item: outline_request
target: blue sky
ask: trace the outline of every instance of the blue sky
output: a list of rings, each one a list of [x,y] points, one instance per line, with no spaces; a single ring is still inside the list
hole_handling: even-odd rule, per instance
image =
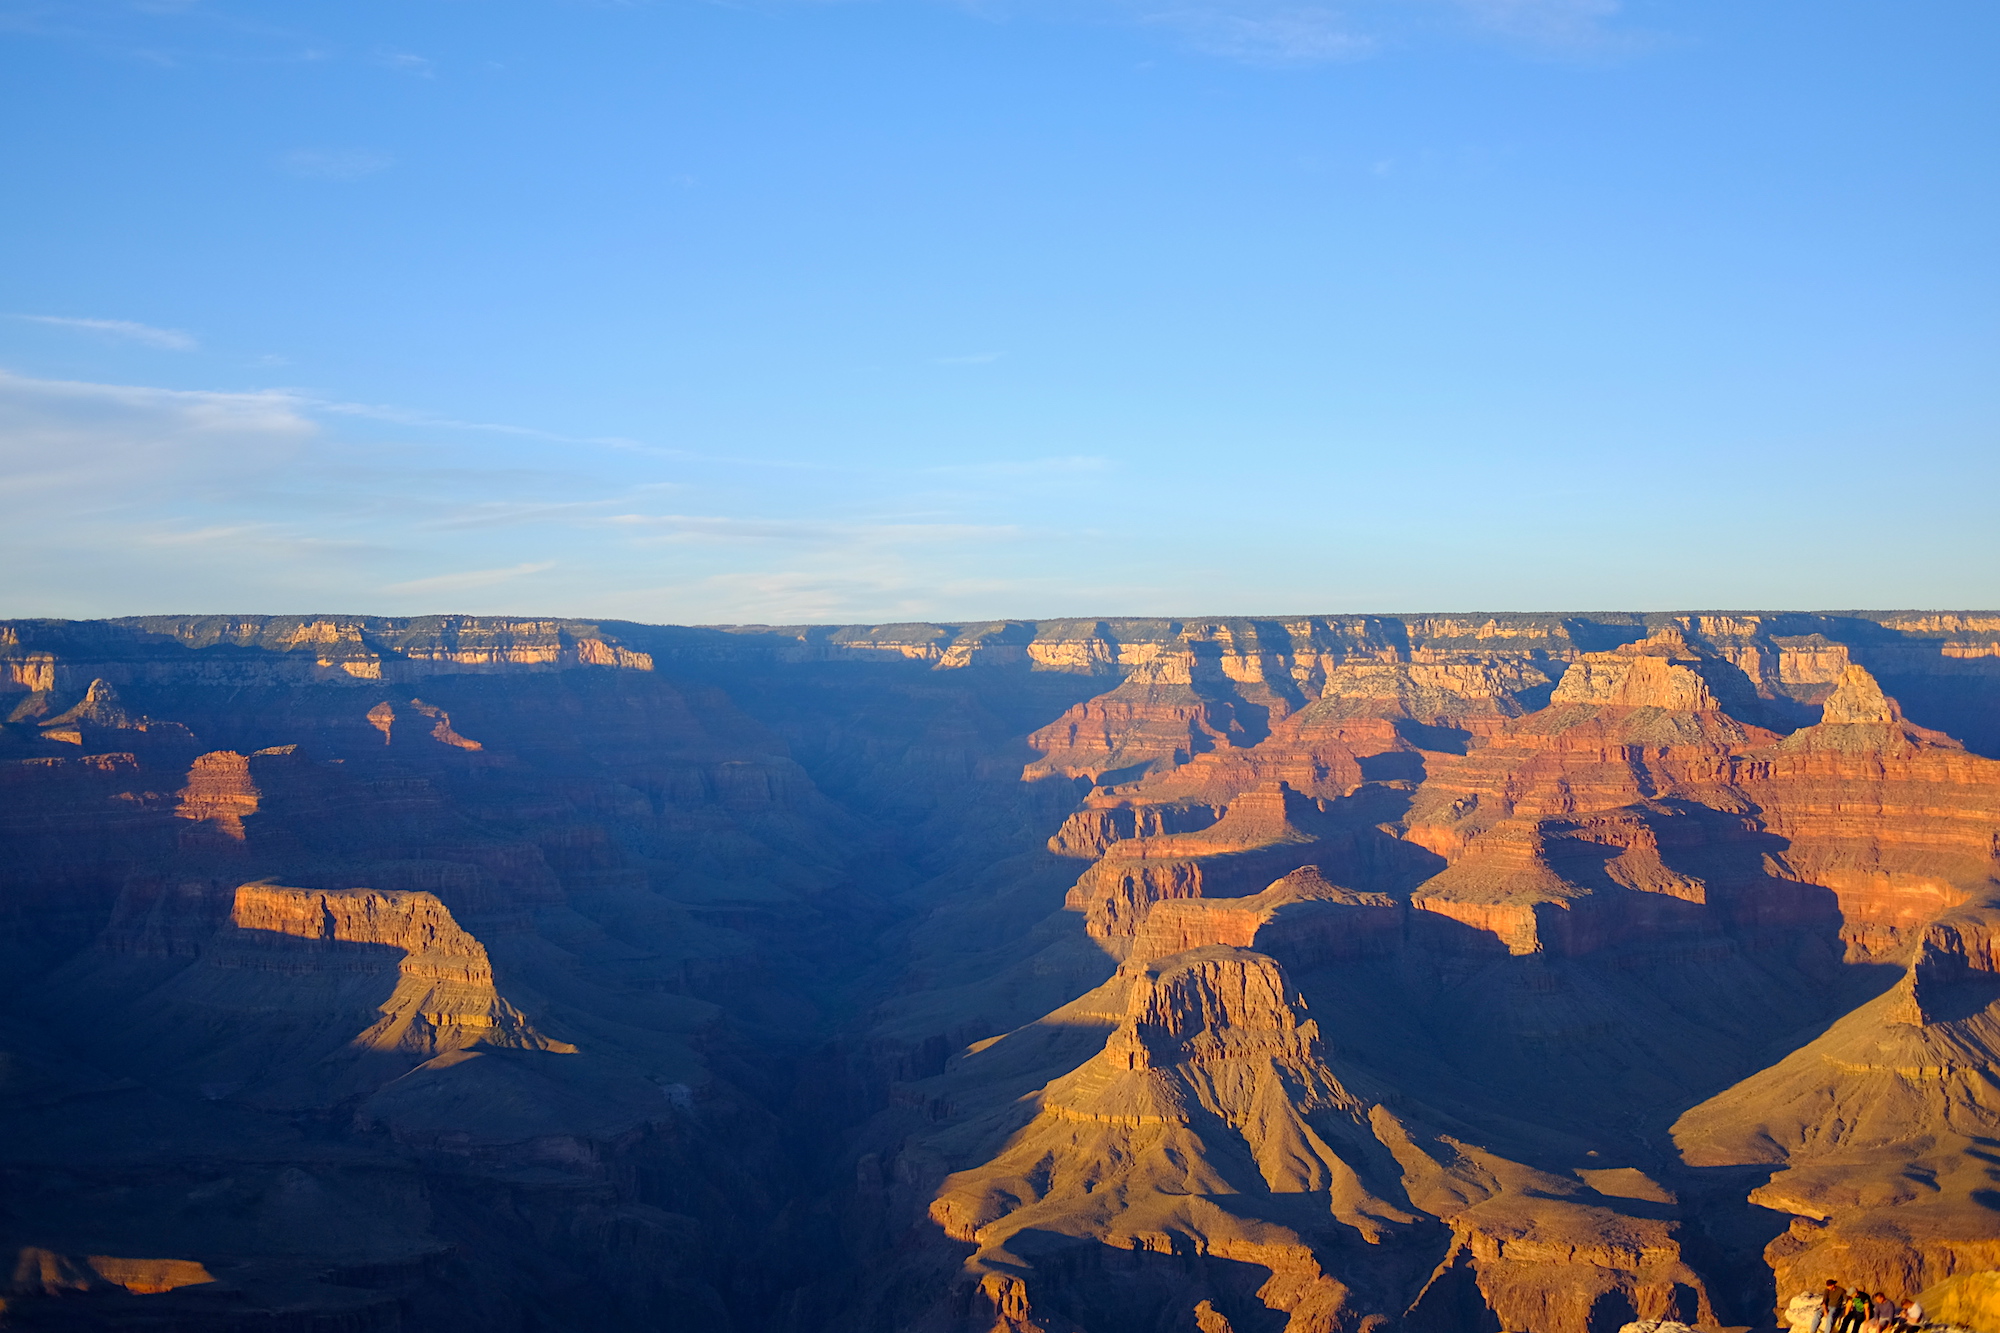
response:
[[[192,611],[519,612],[701,622],[1474,609],[2000,606],[2000,79],[2000,9],[1985,1],[1368,0],[1327,6],[1260,0],[656,0],[347,0],[262,6],[229,0],[0,0],[0,548],[6,616]]]

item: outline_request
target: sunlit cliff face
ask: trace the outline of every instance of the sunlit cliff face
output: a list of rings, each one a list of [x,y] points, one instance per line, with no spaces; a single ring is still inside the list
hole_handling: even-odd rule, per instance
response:
[[[714,630],[542,620],[231,617],[0,624],[0,1156],[12,1277],[4,1317],[27,1327],[229,1327],[910,1330],[1612,1330],[1641,1317],[1746,1325],[1828,1275],[1977,1312],[2000,1258],[1992,1069],[2000,1043],[2000,615],[1452,616],[1090,621]]]

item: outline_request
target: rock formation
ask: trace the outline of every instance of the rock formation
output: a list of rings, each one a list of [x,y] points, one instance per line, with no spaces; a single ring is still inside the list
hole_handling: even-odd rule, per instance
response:
[[[1378,1196],[1348,1157],[1371,1175],[1382,1174],[1389,1155],[1357,1147],[1369,1137],[1365,1110],[1326,1066],[1317,1033],[1278,965],[1263,954],[1207,945],[1156,965],[1133,967],[1107,985],[1126,994],[1124,1017],[1097,1056],[1043,1089],[1037,1115],[984,1167],[947,1178],[929,1211],[948,1236],[979,1246],[966,1268],[996,1321],[1022,1328],[1044,1326],[1048,1318],[1018,1275],[1051,1246],[1095,1242],[1134,1254],[1221,1260],[1224,1274],[1244,1267],[1262,1279],[1251,1294],[1225,1279],[1167,1296],[1222,1314],[1245,1304],[1286,1311],[1295,1330],[1331,1330],[1353,1322],[1348,1288],[1320,1267],[1312,1231],[1333,1232],[1321,1244],[1390,1245],[1419,1219],[1404,1206]],[[1088,1327],[1094,1305],[1113,1306],[1119,1297],[1085,1286],[1053,1295],[1075,1313],[1057,1317]]]
[[[1791,1228],[1765,1251],[1782,1291],[1792,1290],[1833,1269],[1869,1287],[1915,1293],[1962,1274],[2000,1270],[2000,1226],[1995,1226],[1994,1143],[2000,1143],[2000,1087],[1995,1087],[1995,1051],[2000,1035],[2000,906],[1939,917],[1922,929],[1901,981],[1768,1069],[1687,1112],[1674,1127],[1675,1140],[1691,1166],[1775,1165],[1781,1168],[1749,1196],[1753,1202],[1794,1216]]]
[[[26,1328],[617,1329],[953,1333],[1609,1332],[1634,1322],[1759,1325],[1778,1296],[1832,1276],[1926,1297],[1978,1328],[2000,1274],[2000,614],[1960,612],[1129,619],[707,629],[531,619],[212,616],[0,623],[0,1241],[12,1261],[0,1321]]]

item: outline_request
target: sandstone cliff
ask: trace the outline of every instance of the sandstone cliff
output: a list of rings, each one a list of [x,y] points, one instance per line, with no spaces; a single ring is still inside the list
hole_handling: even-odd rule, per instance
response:
[[[975,1152],[964,1138],[1006,1111],[977,1112],[980,1085],[1018,1089],[1026,1051],[1059,1061],[1076,1023],[1108,1020],[1117,996],[1220,946],[1286,957],[1310,974],[1306,987],[1370,1016],[1356,1052],[1398,1087],[1425,1080],[1392,1037],[1455,1048],[1459,1042],[1410,1031],[1363,987],[1409,994],[1416,1010],[1492,1032],[1463,1046],[1465,1080],[1430,1080],[1448,1110],[1376,1107],[1372,1143],[1399,1156],[1405,1214],[1445,1229],[1402,1307],[1411,1327],[1613,1327],[1636,1316],[1713,1320],[1708,1288],[1683,1251],[1674,1195],[1633,1168],[1592,1164],[1635,1157],[1669,1178],[1693,1163],[1659,1158],[1646,1133],[1608,1134],[1590,1152],[1489,1125],[1484,1149],[1441,1125],[1507,1095],[1513,1116],[1591,1116],[1636,1098],[1666,1109],[1756,1069],[1758,1050],[1844,991],[1832,970],[1901,950],[1927,922],[1990,884],[1999,818],[1984,797],[1990,764],[1936,731],[1912,725],[1853,654],[1892,661],[1882,642],[1840,643],[1746,618],[1683,617],[1606,644],[1576,643],[1500,671],[1430,647],[1368,663],[1321,662],[1323,699],[1301,707],[1262,695],[1269,731],[1215,735],[1130,751],[1145,762],[1115,769],[1124,737],[1144,738],[1155,718],[1087,703],[1034,741],[1051,755],[1036,772],[1078,772],[1099,784],[1048,843],[1053,853],[1091,861],[1067,895],[1084,931],[1127,962],[1106,987],[995,1044],[975,1043],[923,1103],[967,1127],[922,1140],[948,1161]],[[1108,1316],[1079,1251],[1007,1242],[1050,1232],[1124,1250],[1129,1184],[1097,1197],[1099,1181],[1154,1153],[1183,1166],[1189,1150],[1082,1138],[1075,1124],[1117,1124],[1119,1134],[1170,1137],[1184,1102],[1138,1072],[1129,1016],[1100,1052],[1032,1093],[1040,1112],[983,1163],[945,1177],[930,1212],[947,1234],[977,1245],[967,1276],[994,1327],[1082,1327]],[[1199,1324],[1251,1317],[1244,1293],[1148,1279]],[[1908,1231],[1882,1243],[1901,1284],[1932,1280],[1981,1256],[1923,1266],[1924,1242]],[[1207,1246],[1218,1224],[1181,1219],[1161,1244]],[[1240,1193],[1210,1179],[1202,1188],[1146,1183],[1149,1197]],[[1568,1067],[1591,1081],[1550,1088],[1525,1071]],[[1908,1010],[1943,963],[1930,962],[1903,989]],[[1104,698],[1157,689],[1157,665]],[[1771,1250],[1778,1280],[1797,1278],[1782,1243]],[[1078,719],[1089,719],[1093,762],[1080,762]],[[1352,1292],[1354,1265],[1320,1269]],[[1539,708],[1533,681],[1563,677]],[[1408,849],[1387,856],[1364,833]],[[1632,1203],[1626,1176],[1647,1182]]]
[[[183,617],[0,624],[0,1134],[12,1319],[97,1326],[853,1330],[1614,1330],[1634,1318],[1754,1324],[1778,1288],[1828,1274],[1972,1294],[1990,1267],[1995,864],[2000,822],[2000,614],[1695,614],[1128,619],[706,629],[503,617]]]
[[[1768,1069],[1687,1112],[1674,1127],[1675,1138],[1691,1165],[1768,1164],[1781,1168],[1751,1195],[1753,1201],[1796,1219],[1766,1252],[1781,1290],[1794,1290],[1834,1270],[1872,1288],[1915,1293],[1958,1275],[2000,1269],[2000,1228],[1996,1228],[1992,1145],[2000,1139],[2000,1096],[1992,1076],[2000,1026],[2000,909],[1988,907],[1944,917],[1925,926],[1901,981]]]
[[[1282,970],[1265,955],[1210,945],[1160,964],[1135,966],[1112,984],[1126,992],[1125,1014],[1098,1056],[1042,1089],[1038,1113],[989,1164],[948,1178],[930,1210],[947,1235],[979,1245],[965,1274],[1001,1325],[1045,1327],[1050,1316],[1088,1326],[1092,1304],[1114,1298],[1085,1284],[1046,1285],[1022,1277],[1052,1244],[1094,1241],[1136,1255],[1214,1257],[1217,1281],[1191,1287],[1165,1282],[1157,1299],[1182,1301],[1190,1321],[1199,1305],[1239,1320],[1256,1308],[1282,1310],[1297,1333],[1351,1325],[1349,1288],[1325,1272],[1314,1245],[1342,1243],[1317,1232],[1343,1232],[1365,1246],[1389,1245],[1418,1222],[1388,1174],[1384,1199],[1362,1174],[1380,1177],[1391,1159],[1369,1139],[1365,1107],[1339,1084]]]

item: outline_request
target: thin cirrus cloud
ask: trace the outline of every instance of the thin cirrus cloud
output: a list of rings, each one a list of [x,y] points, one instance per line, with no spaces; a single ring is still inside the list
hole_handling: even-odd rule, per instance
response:
[[[1414,42],[1453,35],[1494,38],[1549,52],[1601,52],[1628,44],[1629,38],[1611,26],[1621,16],[1622,0],[1355,0],[1339,6],[1294,3],[1289,0],[1188,0],[1162,5],[1140,0],[1112,0],[1126,20],[1177,35],[1183,45],[1196,52],[1248,64],[1310,65],[1366,59]]]
[[[1111,467],[1111,461],[1097,455],[1068,455],[1033,459],[1003,460],[958,464],[943,464],[921,469],[923,475],[985,479],[1009,477],[1037,478],[1042,477],[1107,472]]]
[[[55,512],[44,503],[47,497],[66,496],[82,507],[97,509],[140,502],[183,475],[249,475],[264,467],[282,467],[316,431],[291,396],[265,392],[207,392],[41,379],[0,371],[0,496],[37,496],[18,512],[0,511],[9,525],[33,525],[50,521]]]
[[[863,563],[836,569],[794,569],[730,572],[707,576],[677,591],[695,609],[688,619],[697,623],[790,625],[852,621],[856,606],[881,607],[881,615],[869,617],[878,621],[926,618],[940,588],[893,563]],[[639,607],[660,590],[644,590],[632,605]]]
[[[36,378],[0,371],[0,564],[38,574],[9,586],[0,615],[107,615],[176,608],[284,610],[307,600],[398,613],[436,612],[614,614],[655,621],[882,619],[971,597],[1000,604],[1011,599],[984,589],[1004,566],[1009,587],[1029,577],[1011,552],[1061,559],[1043,513],[1032,529],[1011,524],[987,484],[940,497],[927,469],[864,469],[813,474],[811,483],[774,485],[755,459],[724,460],[507,431],[374,406],[355,413],[298,391],[196,391]],[[679,496],[674,514],[652,508],[664,493]]]
[[[1607,35],[1605,26],[1620,14],[1621,0],[1452,0],[1458,10],[1474,25],[1499,33],[1557,44],[1597,41]]]
[[[301,402],[318,411],[414,427],[494,433],[568,444],[599,445],[614,448],[639,450],[648,447],[623,437],[569,435],[502,423],[467,421],[389,405],[356,403],[322,399],[302,398]]]
[[[298,148],[280,155],[277,164],[285,172],[298,178],[346,182],[359,180],[379,173],[394,165],[394,156],[382,152],[360,149],[338,149]]]
[[[1178,33],[1188,46],[1204,53],[1251,63],[1304,64],[1359,59],[1376,53],[1380,39],[1352,26],[1343,14],[1320,8],[1271,7],[1238,5],[1189,5],[1145,15],[1146,22]]]
[[[1086,15],[1173,34],[1181,46],[1199,54],[1253,65],[1296,66],[1361,60],[1437,36],[1483,36],[1547,54],[1593,56],[1617,53],[1641,44],[1641,37],[1618,29],[1622,0],[1232,0],[939,0],[964,12],[987,17],[1013,13],[1069,22]],[[146,0],[145,4],[43,6],[62,22],[28,8],[0,19],[0,26],[52,38],[82,39],[129,56],[171,65],[181,62],[180,46],[195,39],[189,21],[229,7],[172,0]],[[261,22],[234,24],[226,39],[236,55],[255,50],[260,58],[311,61],[339,58],[336,48],[297,30]],[[391,72],[426,79],[437,76],[437,60],[399,47],[379,45],[354,51],[350,57]],[[324,179],[352,180],[389,166],[383,154],[311,153],[332,160],[296,173]],[[146,26],[135,30],[130,21],[136,14]],[[210,28],[207,42],[223,40]]]
[[[664,515],[625,514],[608,517],[605,522],[632,531],[640,544],[774,544],[820,546],[883,547],[1007,539],[1021,535],[1013,525],[863,521],[837,522],[672,514]]]
[[[375,52],[373,62],[380,67],[397,72],[426,78],[433,77],[435,70],[435,63],[428,58],[409,52],[383,47]]]
[[[51,327],[87,333],[171,351],[193,351],[199,348],[199,340],[184,331],[153,326],[130,320],[25,314],[14,314],[11,318]]]
[[[523,562],[505,567],[443,574],[402,581],[385,585],[383,591],[391,594],[416,595],[457,592],[498,587],[555,568],[557,561]]]

